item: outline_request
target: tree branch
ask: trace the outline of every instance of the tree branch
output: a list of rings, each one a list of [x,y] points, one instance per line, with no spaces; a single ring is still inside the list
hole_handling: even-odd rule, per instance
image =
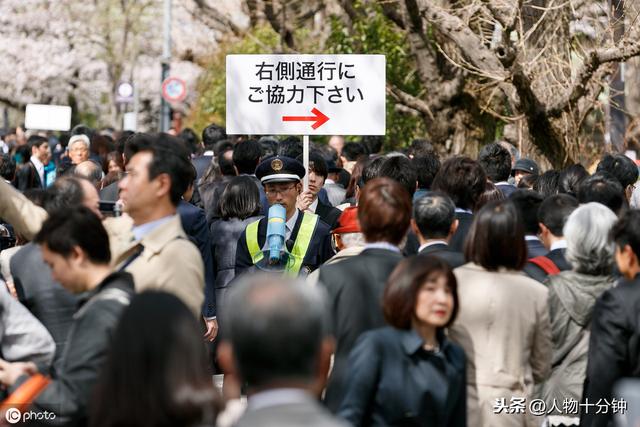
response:
[[[428,104],[423,100],[419,98],[407,93],[396,87],[390,84],[387,84],[387,93],[389,94],[401,103],[412,109],[417,111],[433,120],[434,116]]]
[[[418,0],[418,4],[420,8],[421,15],[437,29],[440,33],[454,42],[462,53],[472,65],[482,71],[486,76],[496,80],[502,81],[506,79],[508,74],[500,60],[491,50],[485,47],[482,40],[459,18],[434,5],[431,0]]]
[[[546,111],[549,116],[556,117],[575,104],[579,99],[585,95],[588,89],[588,84],[594,74],[600,66],[606,63],[626,61],[630,58],[640,55],[640,39],[633,42],[626,40],[619,45],[615,47],[604,49],[597,49],[590,52],[576,73],[576,77],[572,85],[562,97],[554,104],[546,108]]]
[[[229,18],[214,7],[211,7],[206,0],[192,0],[201,13],[193,13],[194,17],[200,19],[204,18],[211,22],[213,28],[217,30],[226,32],[229,28],[236,36],[242,35],[244,31]]]

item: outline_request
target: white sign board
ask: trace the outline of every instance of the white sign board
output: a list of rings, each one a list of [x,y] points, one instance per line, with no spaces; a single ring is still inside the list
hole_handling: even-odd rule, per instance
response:
[[[384,55],[227,55],[226,60],[226,128],[228,134],[273,135],[385,135],[385,91],[386,80]]]
[[[26,129],[39,130],[68,131],[71,127],[71,119],[72,109],[68,106],[33,104],[28,104],[26,107],[25,118],[25,125]]]
[[[123,130],[126,131],[132,131],[136,132],[137,130],[137,113],[135,112],[128,112],[123,114]]]

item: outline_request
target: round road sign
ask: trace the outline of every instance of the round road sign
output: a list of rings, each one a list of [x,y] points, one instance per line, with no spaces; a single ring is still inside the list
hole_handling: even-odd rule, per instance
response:
[[[185,99],[186,95],[186,85],[184,81],[178,78],[174,77],[168,77],[162,84],[162,95],[164,99],[168,102],[179,102]]]

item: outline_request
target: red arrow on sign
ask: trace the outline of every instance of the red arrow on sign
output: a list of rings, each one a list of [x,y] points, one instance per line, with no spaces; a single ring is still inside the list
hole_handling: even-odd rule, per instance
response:
[[[283,116],[281,120],[285,122],[292,121],[311,121],[316,122],[312,126],[313,129],[317,129],[330,119],[324,114],[316,108],[312,108],[311,112],[315,116]]]

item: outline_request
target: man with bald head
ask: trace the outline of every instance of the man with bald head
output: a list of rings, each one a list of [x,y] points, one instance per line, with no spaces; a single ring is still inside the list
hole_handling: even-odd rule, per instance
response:
[[[91,182],[96,188],[100,188],[100,184],[103,178],[103,173],[102,169],[98,164],[91,160],[87,160],[80,163],[75,167],[74,172],[75,175],[85,178]]]

